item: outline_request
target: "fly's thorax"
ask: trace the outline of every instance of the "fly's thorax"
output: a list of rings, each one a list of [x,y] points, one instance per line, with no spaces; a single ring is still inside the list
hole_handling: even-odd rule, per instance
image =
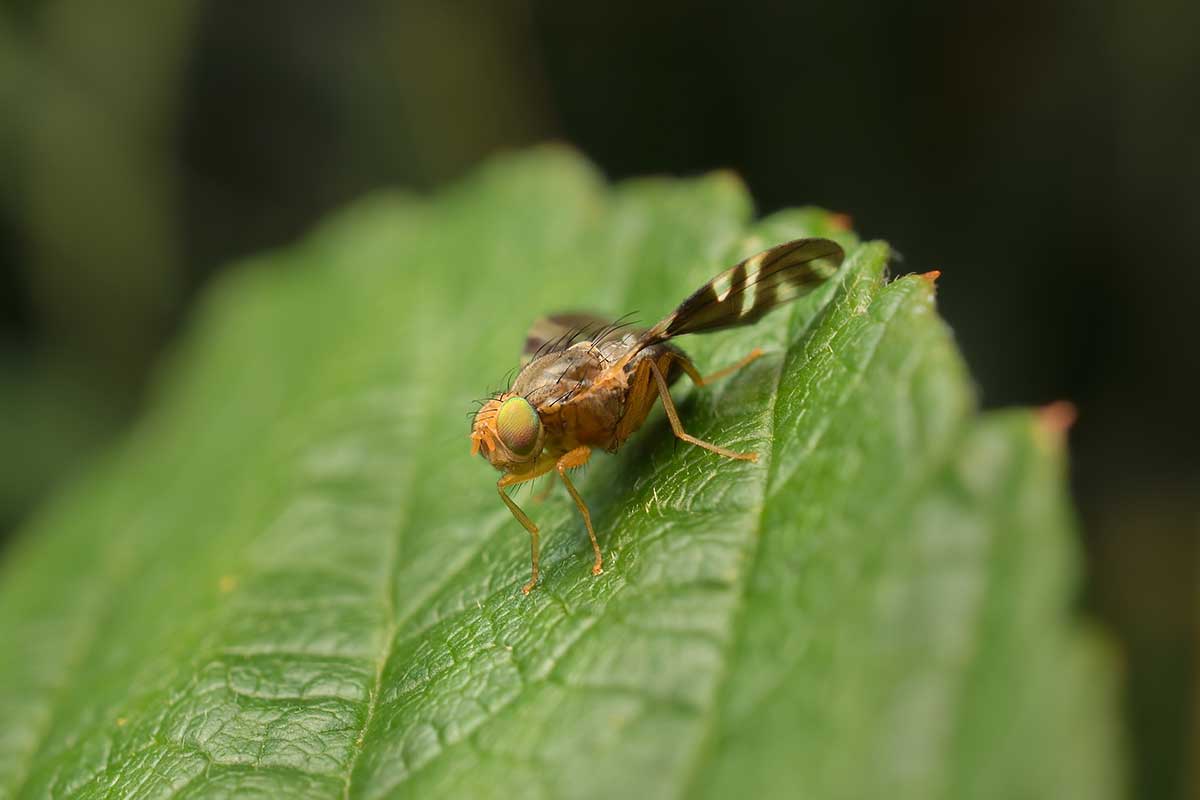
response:
[[[523,368],[514,381],[511,392],[527,397],[539,410],[553,404],[560,404],[589,388],[609,364],[609,360],[603,351],[588,341],[577,343],[566,349],[549,353],[532,361]]]
[[[527,398],[513,393],[507,393],[485,403],[476,414],[471,431],[472,454],[479,453],[496,468],[503,471],[520,471],[536,462],[542,451],[546,440],[546,430],[537,411]]]
[[[628,411],[630,380],[637,364],[648,358],[661,359],[668,352],[680,352],[669,344],[652,345],[635,354],[629,352],[637,338],[632,336],[594,344],[588,340],[536,358],[521,370],[508,393],[486,404],[477,415],[472,435],[474,451],[481,451],[498,470],[519,471],[536,462],[540,454],[565,452],[581,444],[611,450],[619,445],[617,430]],[[668,380],[673,382],[679,371],[668,359],[665,363]],[[534,416],[536,420],[536,447],[528,452],[524,448],[534,437]],[[644,417],[645,409],[634,412]]]

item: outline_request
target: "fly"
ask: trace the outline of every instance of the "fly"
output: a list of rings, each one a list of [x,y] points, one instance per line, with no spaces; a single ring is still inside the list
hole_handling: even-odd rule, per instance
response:
[[[587,506],[567,472],[586,463],[595,447],[614,453],[643,423],[659,398],[676,437],[730,459],[757,461],[757,454],[736,452],[686,433],[668,390],[683,373],[700,388],[740,369],[763,354],[757,347],[738,362],[704,377],[671,339],[686,334],[708,332],[752,324],[773,309],[806,294],[829,279],[841,264],[845,254],[839,244],[824,238],[806,238],[783,243],[748,258],[704,284],[661,321],[645,331],[587,314],[558,314],[538,320],[527,335],[520,370],[509,390],[489,399],[475,415],[471,432],[472,454],[481,453],[502,475],[496,484],[500,498],[531,536],[531,577],[521,590],[527,595],[539,578],[539,529],[504,490],[555,470],[580,511],[594,551],[593,575],[602,573],[603,559]]]

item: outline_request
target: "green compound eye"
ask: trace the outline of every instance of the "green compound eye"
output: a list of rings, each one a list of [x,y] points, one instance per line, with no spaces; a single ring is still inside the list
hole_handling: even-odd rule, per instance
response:
[[[496,426],[501,440],[508,450],[519,456],[526,456],[530,454],[538,441],[541,424],[538,415],[530,403],[521,397],[511,397],[504,402],[498,412]]]

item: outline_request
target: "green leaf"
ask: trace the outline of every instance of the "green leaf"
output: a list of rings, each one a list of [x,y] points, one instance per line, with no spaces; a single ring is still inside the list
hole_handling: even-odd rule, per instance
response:
[[[143,421],[124,443],[48,505],[9,551],[0,581],[0,795],[22,797],[731,797],[1094,798],[1119,795],[1121,777],[1109,657],[1098,637],[1081,630],[1071,611],[1078,562],[1060,438],[1042,416],[1025,411],[979,414],[965,367],[935,309],[933,281],[912,275],[887,282],[887,245],[857,243],[820,210],[787,211],[754,223],[745,189],[727,173],[686,181],[653,179],[606,187],[586,163],[558,148],[499,159],[436,197],[379,196],[345,212],[295,246],[242,264],[208,292]],[[515,365],[526,325],[539,314],[568,307],[638,314],[648,324],[733,260],[788,237],[838,235],[851,251],[837,280],[750,329],[681,341],[703,369],[717,368],[762,345],[768,355],[709,390],[682,389],[678,401],[685,424],[698,437],[762,454],[758,464],[727,461],[673,439],[660,410],[617,456],[596,456],[578,485],[590,504],[607,563],[596,578],[579,515],[561,490],[543,503],[517,497],[543,530],[543,583],[525,598],[529,540],[495,495],[495,473],[469,454],[467,411]]]

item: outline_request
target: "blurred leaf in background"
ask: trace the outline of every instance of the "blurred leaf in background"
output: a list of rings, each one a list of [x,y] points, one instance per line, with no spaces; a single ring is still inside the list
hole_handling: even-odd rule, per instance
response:
[[[181,252],[178,171],[173,150],[193,3],[114,5],[90,0],[68,0],[51,4],[12,4],[0,18],[0,95],[6,112],[0,120],[0,206],[5,218],[0,253],[5,263],[4,341],[0,351],[0,411],[5,452],[22,454],[0,464],[0,524],[13,525],[36,497],[87,460],[87,455],[135,406],[140,385],[182,303],[184,257]]]

